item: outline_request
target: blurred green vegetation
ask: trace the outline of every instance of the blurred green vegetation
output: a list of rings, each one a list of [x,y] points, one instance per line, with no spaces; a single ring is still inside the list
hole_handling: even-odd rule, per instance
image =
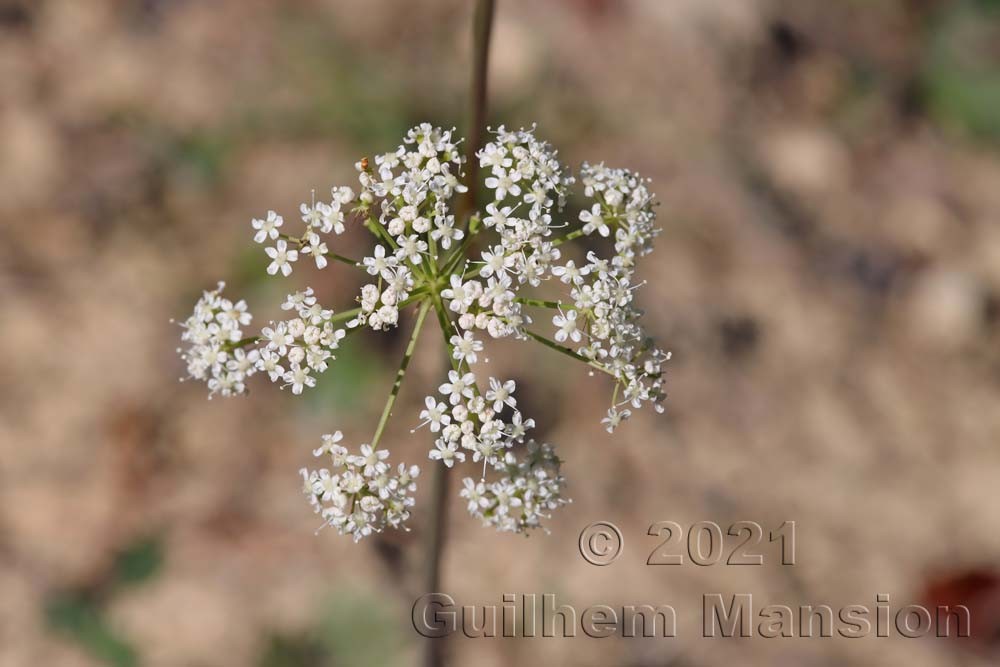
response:
[[[267,638],[258,662],[261,667],[317,667],[340,665],[356,667],[382,667],[398,663],[406,641],[400,630],[403,626],[391,607],[379,595],[359,590],[336,590],[317,612],[315,626],[296,634],[274,634]],[[125,590],[151,580],[161,572],[165,559],[163,541],[157,536],[139,538],[119,552],[107,572],[81,587],[56,591],[49,596],[45,606],[45,620],[51,631],[77,644],[95,659],[110,667],[136,667],[142,664],[141,653],[135,644],[110,625],[106,617],[106,608],[115,597]]]
[[[52,597],[46,606],[46,619],[49,627],[75,642],[95,658],[112,667],[132,667],[139,664],[137,652],[132,644],[117,634],[107,623],[103,615],[103,609],[86,596],[70,593],[64,593]]]
[[[404,640],[400,632],[402,625],[399,620],[378,596],[354,590],[336,592],[321,612],[315,627],[306,632],[295,635],[273,635],[269,640],[259,662],[259,667],[332,667],[336,665],[349,665],[353,667],[383,667],[400,663]]]
[[[105,609],[109,601],[121,591],[149,580],[161,570],[164,560],[162,540],[157,536],[139,538],[117,554],[109,570],[89,584],[80,588],[57,591],[50,596],[45,605],[46,623],[51,630],[76,643],[95,658],[112,667],[133,667],[140,664],[138,652],[132,643],[109,625],[105,617]]]
[[[269,141],[306,141],[334,137],[344,138],[359,155],[392,150],[408,128],[424,120],[450,127],[462,120],[462,113],[454,114],[455,104],[464,95],[464,89],[451,89],[443,82],[438,90],[428,90],[426,82],[414,82],[373,48],[359,51],[337,33],[337,26],[317,20],[316,15],[287,8],[282,11],[276,30],[280,77],[263,86],[274,94],[260,95],[261,81],[256,81],[253,88],[238,92],[221,123],[193,129],[170,128],[141,108],[118,109],[108,120],[141,138],[158,159],[167,176],[210,189],[218,188],[232,162],[251,144]]]
[[[407,94],[406,82],[399,78],[394,68],[384,66],[374,48],[359,54],[340,41],[330,26],[316,21],[314,17],[302,17],[288,12],[279,32],[284,56],[281,71],[305,102],[301,107],[287,109],[278,116],[281,125],[271,128],[291,137],[346,136],[360,146],[385,146],[385,151],[392,147],[409,127],[433,110],[418,107],[421,96]]]
[[[930,29],[922,75],[922,84],[927,96],[928,105],[936,120],[944,126],[972,138],[1000,141],[1000,0],[964,0],[950,5],[936,17]]]
[[[120,552],[116,558],[112,570],[114,587],[119,589],[140,584],[152,578],[161,570],[165,560],[164,547],[160,537],[144,537],[137,540]]]
[[[357,336],[348,336],[342,343],[328,371],[317,376],[317,385],[308,394],[308,407],[312,412],[329,414],[332,405],[339,414],[356,413],[360,410],[381,409],[394,378],[389,365],[369,341]],[[394,368],[398,360],[392,362]]]

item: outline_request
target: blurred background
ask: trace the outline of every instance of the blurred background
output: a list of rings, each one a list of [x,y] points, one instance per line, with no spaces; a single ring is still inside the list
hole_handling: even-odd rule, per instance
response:
[[[540,346],[517,346],[493,353],[496,371],[516,378],[525,410],[560,451],[574,502],[551,521],[552,534],[524,538],[482,530],[453,500],[442,588],[464,604],[499,604],[502,593],[553,593],[573,604],[671,603],[680,613],[678,639],[455,640],[448,646],[455,664],[685,665],[991,665],[1000,635],[1000,490],[1000,3],[995,0],[499,0],[490,70],[492,123],[538,126],[570,166],[586,159],[636,169],[653,179],[664,233],[644,267],[647,326],[673,354],[666,415],[643,412],[609,438],[597,423],[610,387]],[[248,398],[206,401],[204,386],[179,382],[178,326],[201,291],[226,278],[227,293],[247,297],[259,326],[291,286],[264,274],[267,259],[250,240],[249,219],[272,208],[293,219],[298,203],[337,184],[355,184],[354,160],[395,148],[408,126],[424,120],[462,128],[469,66],[470,2],[418,0],[405,3],[316,0],[0,0],[0,338],[5,344],[0,376],[0,666],[365,666],[413,664],[421,648],[408,616],[420,586],[426,476],[411,531],[357,545],[317,528],[296,476],[324,432],[342,429],[352,443],[369,438],[404,342],[396,335],[356,337],[313,391],[300,400],[256,377]],[[876,592],[890,594],[894,604],[961,602],[972,608],[974,637],[964,641],[885,639],[700,640],[701,594],[753,593],[759,604],[874,604]],[[652,521],[746,520],[774,529],[786,519],[798,522],[797,566],[647,568]],[[440,381],[432,337],[427,336],[385,440],[395,459],[427,465],[428,437],[410,435],[421,396]],[[579,529],[597,519],[617,522],[625,536],[625,552],[615,565],[595,569],[576,553]],[[330,306],[353,298],[357,280],[336,266],[321,275],[297,270],[291,285],[312,284]],[[348,256],[363,248],[361,234],[343,241]]]

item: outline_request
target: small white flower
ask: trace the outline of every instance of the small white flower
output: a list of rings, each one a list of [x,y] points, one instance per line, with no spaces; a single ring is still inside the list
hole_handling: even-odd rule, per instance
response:
[[[561,314],[554,316],[552,321],[558,329],[555,335],[556,342],[564,342],[568,338],[574,342],[579,342],[582,337],[582,333],[578,327],[577,320],[577,312],[574,310],[570,310],[565,315]]]
[[[502,201],[506,198],[508,194],[516,197],[521,193],[521,189],[517,182],[520,180],[520,173],[515,170],[509,172],[501,166],[495,166],[492,171],[493,175],[487,178],[484,183],[487,188],[495,191],[495,197],[497,201]]]
[[[360,455],[355,457],[353,462],[359,466],[363,466],[363,474],[369,476],[381,473],[388,469],[388,465],[384,462],[388,457],[390,453],[386,450],[377,450],[367,443],[360,446]]]
[[[592,207],[590,211],[582,210],[578,218],[585,223],[583,230],[585,234],[591,234],[596,229],[602,237],[608,237],[610,233],[610,229],[601,212],[601,205],[595,203]]]
[[[333,222],[332,217],[334,213],[333,208],[329,205],[322,202],[318,202],[311,206],[304,203],[300,205],[301,218],[308,227],[316,229],[324,233],[329,233],[333,227]]]
[[[373,252],[373,256],[363,258],[363,264],[370,275],[381,275],[384,277],[390,273],[390,269],[396,265],[397,261],[396,257],[391,254],[387,256],[385,247],[381,245],[376,245]]]
[[[613,407],[609,409],[606,417],[602,419],[602,424],[605,424],[607,432],[611,433],[619,426],[622,421],[627,419],[631,416],[631,412],[627,409],[619,411]]]
[[[487,204],[486,208],[487,216],[483,218],[483,222],[486,227],[494,227],[501,229],[507,225],[508,217],[512,211],[512,207],[506,206],[504,207],[498,206],[495,202]]]
[[[298,252],[293,249],[289,251],[286,240],[282,239],[276,242],[276,246],[265,248],[265,252],[272,261],[267,268],[267,274],[274,275],[280,270],[283,276],[287,277],[292,271],[291,263],[297,261],[298,257]]]
[[[434,222],[434,228],[430,234],[431,238],[438,242],[442,248],[448,250],[451,246],[452,240],[461,240],[464,235],[463,231],[454,227],[454,216],[438,216]]]
[[[326,242],[322,242],[318,235],[312,234],[309,240],[309,245],[302,249],[302,253],[311,255],[314,259],[318,270],[327,267],[328,261],[325,255],[329,252]]]
[[[483,344],[474,338],[470,332],[466,331],[461,337],[454,335],[450,338],[450,343],[453,347],[452,357],[456,360],[467,364],[471,364],[476,362],[478,358],[478,353],[483,350]]]
[[[448,373],[449,382],[442,384],[439,388],[439,392],[448,396],[451,404],[456,405],[461,402],[463,398],[472,398],[474,394],[475,376],[470,372],[461,376],[457,371],[453,370]]]
[[[304,368],[292,362],[290,370],[282,377],[286,384],[283,386],[291,386],[293,394],[300,395],[303,391],[304,387],[314,387],[316,383],[316,379],[310,376],[308,367]]]
[[[488,278],[494,275],[506,275],[509,270],[513,267],[518,258],[513,254],[506,254],[503,246],[495,246],[489,250],[483,251],[481,255],[483,266],[479,273],[481,277]]]
[[[449,425],[451,418],[447,411],[447,407],[445,403],[436,401],[433,397],[429,396],[425,398],[425,409],[420,412],[420,419],[424,421],[419,425],[429,424],[431,432],[438,432],[444,426]]]
[[[322,445],[313,451],[314,456],[321,456],[328,453],[332,453],[334,449],[343,438],[342,432],[338,430],[332,434],[322,435]]]
[[[268,348],[275,351],[280,355],[285,355],[287,351],[287,346],[291,345],[294,341],[294,337],[288,332],[287,326],[284,322],[280,322],[272,327],[266,327],[261,331],[262,337],[267,343]]]
[[[520,412],[515,412],[512,418],[506,434],[511,440],[519,442],[523,440],[528,430],[534,428],[535,424],[534,420],[530,418],[524,421]]]
[[[332,200],[331,207],[339,210],[343,205],[351,203],[355,198],[355,194],[351,187],[345,186],[331,188],[331,194]],[[335,232],[339,234],[343,232]]]
[[[297,292],[287,296],[281,307],[284,310],[298,310],[304,306],[312,305],[316,303],[316,298],[311,287],[307,287],[305,291]]]
[[[284,377],[285,369],[280,364],[281,358],[279,354],[272,350],[267,348],[260,350],[258,361],[258,369],[268,374],[271,381],[276,382]]]
[[[493,402],[493,410],[500,412],[505,404],[511,407],[515,407],[517,402],[513,395],[515,388],[515,383],[512,379],[502,383],[495,378],[489,378],[490,388],[486,393],[486,400]]]
[[[586,275],[589,273],[589,267],[577,267],[571,259],[563,266],[555,266],[552,270],[553,275],[560,278],[561,282],[574,285],[579,285],[583,283]]]
[[[408,260],[414,264],[419,264],[422,259],[422,254],[426,252],[429,245],[416,234],[408,236],[400,235],[397,241],[399,247],[396,252],[396,256],[404,260]]]
[[[454,442],[444,442],[439,439],[436,443],[436,448],[429,452],[429,458],[432,460],[439,460],[450,468],[454,465],[455,461],[465,462],[465,454],[457,449],[457,444]]]
[[[265,220],[256,219],[252,219],[252,225],[253,229],[257,230],[253,238],[256,243],[262,243],[269,239],[272,240],[277,239],[279,235],[278,229],[283,225],[283,218],[274,211],[268,210]]]
[[[478,297],[482,291],[482,286],[478,281],[472,280],[463,282],[461,277],[455,274],[451,274],[449,281],[450,287],[442,290],[441,295],[442,298],[449,301],[449,309],[455,312],[464,313]]]
[[[480,166],[484,168],[490,168],[499,167],[503,168],[511,166],[512,160],[507,155],[507,150],[491,142],[479,152]]]

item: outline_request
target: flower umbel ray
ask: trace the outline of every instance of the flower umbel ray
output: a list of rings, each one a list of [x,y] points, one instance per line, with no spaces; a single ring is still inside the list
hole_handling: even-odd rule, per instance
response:
[[[264,245],[269,275],[288,280],[298,262],[311,261],[322,271],[332,260],[350,266],[368,278],[351,307],[340,311],[320,305],[311,286],[290,293],[282,304],[289,318],[268,323],[256,334],[245,334],[253,319],[244,300],[232,301],[223,295],[224,284],[205,292],[182,327],[180,354],[190,377],[207,382],[210,397],[242,395],[251,376],[260,374],[297,395],[316,384],[316,376],[330,368],[343,338],[367,328],[379,332],[398,326],[402,309],[415,308],[413,330],[371,440],[353,452],[340,444],[341,431],[326,436],[315,452],[329,467],[302,471],[305,493],[325,524],[357,540],[388,528],[405,528],[419,469],[415,466],[390,468],[388,450],[378,449],[429,313],[433,310],[451,368],[435,393],[426,397],[414,433],[425,426],[433,439],[427,458],[449,467],[474,463],[477,475],[465,478],[460,493],[472,515],[500,531],[523,532],[538,526],[568,500],[555,449],[529,437],[535,421],[520,412],[513,380],[479,375],[475,369],[488,339],[511,338],[540,344],[613,379],[613,390],[604,423],[609,432],[647,403],[661,412],[664,389],[663,364],[670,358],[645,335],[634,297],[642,282],[635,277],[637,260],[651,252],[656,235],[654,199],[646,180],[627,170],[584,163],[577,180],[564,169],[550,145],[536,137],[534,128],[511,131],[500,126],[476,157],[490,197],[483,210],[456,220],[453,201],[466,190],[462,183],[464,163],[452,131],[424,124],[412,128],[396,150],[357,162],[359,188],[333,187],[329,200],[300,205],[301,232],[288,233],[283,216],[273,211],[251,222],[253,241]],[[335,236],[364,229],[374,241],[368,254],[357,261],[336,252]],[[578,183],[589,203],[575,217],[562,214],[568,193]],[[562,254],[573,240],[590,235],[605,250]],[[547,281],[560,286],[566,296],[554,301],[532,297],[531,292]]]

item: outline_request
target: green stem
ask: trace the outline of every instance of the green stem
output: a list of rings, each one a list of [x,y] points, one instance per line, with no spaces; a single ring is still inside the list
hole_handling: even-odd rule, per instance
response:
[[[355,317],[362,312],[361,306],[337,313],[330,317],[327,321],[332,324]]]
[[[457,335],[457,330],[452,322],[448,311],[443,302],[438,294],[433,294],[432,297],[441,328],[444,341],[452,369],[461,374],[461,362],[456,359],[453,353],[455,348],[450,342],[451,337]],[[481,394],[477,384],[474,384],[472,388],[474,392],[477,396]],[[469,417],[478,423],[478,419],[474,415]],[[466,363],[468,369],[471,370],[471,366]]]
[[[567,305],[557,301],[552,301],[533,299],[528,298],[516,297],[514,301],[525,305],[545,308],[556,309],[567,307]]]
[[[338,253],[327,252],[324,257],[346,264],[357,267],[361,267],[361,264],[355,260],[348,257],[337,254]]]
[[[397,243],[379,221],[373,217],[369,217],[364,224],[374,236],[383,240],[395,251],[398,247]]]
[[[580,228],[560,238],[556,239],[551,242],[553,246],[558,246],[562,244],[580,237],[584,235],[584,232],[582,228]]]
[[[371,444],[372,448],[376,447],[382,435],[403,382],[406,372],[414,351],[427,312],[431,305],[431,301],[425,298],[418,312],[416,321],[409,341],[406,348],[393,385],[376,428]]]
[[[465,258],[468,249],[474,237],[478,230],[476,226],[471,223],[477,219],[474,215],[470,220],[470,224],[462,243],[459,246],[446,260],[444,264],[445,268],[443,272],[447,275],[454,272],[461,260]]]
[[[260,336],[249,336],[234,342],[228,342],[223,344],[223,349],[228,351],[255,344],[260,340]]]
[[[432,293],[432,298],[435,310],[437,316],[448,355],[452,368],[458,372],[460,365],[454,358],[453,353],[454,348],[450,341],[451,337],[455,334],[455,330],[443,302],[438,293]]]
[[[357,267],[361,264],[355,260],[345,256],[330,252],[326,252],[324,256],[333,260]],[[303,239],[294,237],[284,233],[280,233],[278,238],[297,244],[299,251],[306,245]]]
[[[617,377],[614,373],[595,361],[589,359],[567,347],[561,345],[556,342],[542,336],[529,330],[524,330],[524,333],[533,339],[554,350],[585,363],[593,368],[613,377]]]
[[[362,312],[362,307],[357,307],[337,313],[330,317],[326,322],[333,323],[353,318]],[[415,291],[407,298],[397,304],[397,309],[402,310],[402,309],[423,298],[427,295],[428,290],[424,289],[420,289]]]

